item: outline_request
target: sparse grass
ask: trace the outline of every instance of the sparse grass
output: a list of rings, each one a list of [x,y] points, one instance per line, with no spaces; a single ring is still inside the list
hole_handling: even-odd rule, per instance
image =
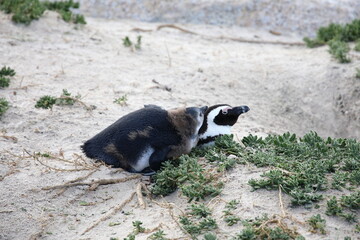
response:
[[[9,86],[10,84],[10,79],[2,76],[0,74],[0,88],[4,88]]]
[[[9,102],[4,98],[0,98],[0,118],[9,108]]]
[[[321,218],[321,216],[322,215],[318,214],[313,216],[306,222],[311,226],[311,232],[316,233],[319,231],[322,234],[326,234],[326,230],[325,229],[326,223],[325,219]]]
[[[36,102],[36,103],[35,107],[38,108],[48,109],[52,109],[53,106],[56,102],[56,97],[51,96],[47,95],[43,96]]]
[[[234,200],[232,200],[226,204],[225,209],[223,212],[224,214],[224,221],[228,224],[226,225],[231,226],[236,224],[240,221],[240,217],[236,216],[232,213],[232,210],[235,210],[237,207],[238,201]]]
[[[0,75],[3,76],[14,76],[16,74],[15,70],[14,70],[9,67],[4,66],[0,71]]]
[[[10,77],[14,76],[17,73],[14,70],[9,67],[8,67],[5,66],[0,69],[0,88],[8,87],[10,84]]]
[[[128,98],[126,94],[118,98],[114,99],[114,100],[113,102],[120,105],[121,106],[126,106],[127,104]]]
[[[44,6],[49,10],[55,11],[59,13],[62,17],[63,20],[67,22],[71,22],[77,24],[87,24],[83,15],[75,14],[71,13],[71,8],[79,8],[79,3],[75,2],[72,1],[74,0],[69,0],[67,1],[52,2],[46,1],[44,2]]]
[[[140,50],[141,48],[141,44],[142,36],[137,36],[137,40],[135,44],[132,42],[128,36],[127,36],[121,40],[123,40],[123,45],[126,47],[132,48],[133,51],[133,49]]]
[[[159,230],[153,234],[151,236],[150,235],[148,239],[153,240],[167,240],[167,238],[165,238],[166,235],[163,230]]]
[[[145,228],[143,227],[142,226],[143,223],[141,221],[135,220],[137,221],[133,221],[132,224],[134,228],[132,232],[133,233],[128,234],[126,238],[123,239],[125,240],[135,240],[135,238],[137,234],[145,232]]]
[[[246,156],[247,161],[251,162],[258,166],[271,166],[276,169],[263,173],[263,179],[253,179],[248,182],[254,190],[262,188],[271,189],[277,189],[281,187],[285,193],[289,194],[292,198],[292,203],[294,206],[307,204],[319,201],[324,198],[321,192],[329,188],[329,183],[326,176],[335,177],[333,184],[338,187],[355,184],[343,177],[339,185],[339,175],[347,171],[350,175],[359,170],[360,166],[356,165],[347,166],[354,161],[358,162],[360,155],[360,144],[354,140],[348,139],[334,139],[328,138],[325,140],[321,138],[314,132],[311,132],[298,140],[295,135],[287,133],[281,136],[269,136],[264,139],[251,136],[243,138],[243,142],[249,150]]]
[[[212,197],[218,195],[221,191],[223,184],[221,181],[217,181],[217,176],[214,171],[206,170],[202,167],[195,157],[184,155],[179,158],[179,163],[175,162],[167,161],[163,164],[162,170],[154,176],[155,185],[152,188],[152,193],[156,195],[167,195],[175,191],[179,187],[183,195],[187,196],[190,203],[193,200],[199,201],[200,199],[204,199],[209,196]]]
[[[34,20],[39,19],[43,14],[45,10],[49,10],[56,11],[61,15],[64,21],[68,22],[72,22],[78,24],[86,24],[85,18],[81,15],[74,14],[71,12],[71,8],[79,8],[79,3],[72,2],[73,0],[53,2],[45,1],[44,2],[37,0],[2,0],[0,3],[0,10],[2,10],[8,14],[13,14],[12,19],[15,23],[20,23],[28,25]]]
[[[184,230],[194,238],[196,239],[197,236],[204,233],[205,232],[213,230],[217,228],[217,224],[215,220],[211,216],[211,211],[205,205],[200,203],[201,204],[192,204],[190,208],[187,213],[183,216],[180,216],[180,222]]]
[[[266,214],[261,217],[257,217],[254,219],[249,219],[242,222],[245,228],[232,239],[235,240],[245,240],[268,239],[275,239],[279,240],[282,239],[286,240],[291,239],[301,240],[305,238],[300,235],[295,229],[291,229],[287,227],[287,225],[280,221],[282,220],[274,217],[270,219]]]
[[[263,188],[270,190],[277,190],[281,188],[283,192],[289,195],[293,206],[302,206],[311,207],[313,203],[317,203],[325,199],[331,199],[326,214],[341,217],[351,222],[356,220],[356,216],[351,212],[358,209],[360,196],[358,192],[332,200],[332,196],[326,192],[327,189],[334,188],[340,190],[345,189],[352,190],[360,185],[360,143],[352,139],[335,139],[329,138],[323,139],[314,132],[310,132],[299,139],[295,134],[286,133],[282,135],[271,135],[265,138],[260,138],[252,135],[242,138],[243,146],[232,140],[232,136],[224,136],[217,139],[214,147],[195,149],[188,155],[184,155],[176,161],[168,161],[164,163],[162,169],[154,176],[155,183],[152,188],[152,192],[156,195],[166,195],[178,189],[190,201],[194,200],[199,201],[210,196],[214,196],[220,193],[222,189],[221,177],[223,172],[234,166],[233,164],[251,163],[259,167],[270,167],[271,169],[264,172],[261,178],[249,180],[249,184],[255,190]],[[237,223],[241,220],[231,212],[237,207],[236,202],[231,201],[226,206],[224,211],[224,219],[230,226]],[[199,234],[198,225],[200,221],[191,220],[188,216],[184,216],[181,221],[186,227],[186,231],[192,234]],[[250,239],[253,234],[258,237],[258,229],[248,226],[235,239]],[[284,231],[288,234],[284,229],[273,228],[267,232],[281,238]],[[197,208],[192,214],[196,216],[195,212],[202,212],[204,217],[209,216],[204,209]],[[290,239],[295,239],[293,234]],[[233,161],[229,165],[229,160]],[[322,231],[319,226],[318,231]]]
[[[40,98],[36,103],[35,107],[38,108],[48,109],[52,109],[54,105],[74,105],[75,102],[81,102],[78,100],[82,97],[79,94],[74,97],[71,96],[71,92],[70,94],[66,89],[63,89],[63,91],[60,97],[56,97],[47,95]],[[84,107],[88,108],[87,106]]]
[[[318,29],[316,38],[314,39],[304,38],[304,41],[308,47],[315,47],[327,44],[331,47],[329,51],[340,63],[347,63],[351,60],[346,56],[350,49],[347,43],[357,41],[355,48],[356,52],[360,50],[360,42],[359,44],[360,36],[360,19],[355,19],[350,23],[343,25],[332,23],[326,27],[322,27]]]
[[[142,225],[143,223],[140,221],[136,221],[132,222],[132,223],[134,227],[134,234],[143,233],[145,230],[144,226],[143,228]]]

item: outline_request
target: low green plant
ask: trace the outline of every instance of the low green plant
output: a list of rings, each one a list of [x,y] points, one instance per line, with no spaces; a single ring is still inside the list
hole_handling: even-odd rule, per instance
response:
[[[125,240],[135,240],[136,235],[132,233],[130,234],[128,234],[126,238],[122,239]]]
[[[234,200],[230,200],[225,206],[225,210],[223,211],[224,215],[224,221],[228,224],[226,225],[231,226],[237,224],[240,220],[240,218],[232,213],[232,210],[235,210],[237,207],[238,201]]]
[[[128,36],[126,36],[123,40],[122,38],[123,42],[123,45],[126,47],[131,47],[132,46],[132,42]]]
[[[74,97],[71,96],[71,92],[70,94],[67,89],[63,89],[63,91],[60,97],[56,99],[56,105],[73,105],[77,100],[81,98],[81,95],[79,94]]]
[[[202,203],[198,203],[200,204],[193,204],[188,208],[186,213],[182,216],[180,216],[180,221],[179,221],[182,226],[183,229],[195,239],[199,235],[204,233],[204,232],[213,230],[217,228],[217,224],[215,220],[211,216],[211,210]]]
[[[283,191],[291,196],[293,205],[302,205],[320,201],[323,197],[321,192],[327,189],[329,185],[327,176],[336,175],[338,177],[340,173],[346,171],[351,175],[359,166],[352,166],[353,162],[357,162],[360,155],[360,145],[357,141],[349,139],[323,139],[314,132],[310,132],[299,139],[293,134],[287,133],[278,136],[274,135],[270,135],[264,139],[255,138],[252,136],[246,137],[242,140],[248,151],[244,155],[246,160],[262,167],[266,166],[270,166],[276,169],[265,172],[262,179],[252,179],[248,182],[254,190],[262,188],[270,189],[277,189],[281,187]],[[342,180],[342,185],[350,183],[346,178]]]
[[[142,36],[137,36],[137,41],[135,45],[134,44],[135,49],[139,50],[140,48],[141,50],[141,42]]]
[[[0,98],[0,118],[9,108],[9,102],[4,98]]]
[[[359,79],[360,79],[360,69],[358,68],[356,68],[356,73],[355,77]]]
[[[304,239],[295,229],[291,229],[286,226],[286,224],[280,224],[280,220],[276,219],[275,216],[270,220],[267,215],[263,215],[254,219],[243,220],[243,224],[245,228],[232,239],[235,240],[246,240],[269,239],[295,239],[297,240]]]
[[[5,66],[0,69],[0,88],[8,87],[10,84],[10,77],[14,76],[17,73],[14,70],[9,67],[8,67]]]
[[[127,104],[128,98],[126,94],[118,98],[114,99],[114,100],[113,102],[122,106],[126,106]]]
[[[143,228],[142,225],[143,223],[140,221],[135,221],[131,223],[133,224],[133,225],[135,229],[134,228],[134,233],[135,235],[139,233],[143,233],[145,230],[144,226]]]
[[[79,3],[75,3],[73,0],[50,2],[51,1],[28,0],[2,0],[0,3],[0,10],[2,10],[8,14],[13,14],[12,19],[15,23],[20,23],[28,25],[34,20],[39,19],[43,14],[45,10],[49,10],[56,11],[60,14],[65,21],[70,22],[82,24],[86,24],[84,16],[71,13],[71,8],[79,8]]]
[[[52,2],[46,1],[43,3],[46,8],[46,9],[58,12],[62,17],[63,20],[67,22],[72,22],[76,24],[87,24],[83,15],[75,14],[71,13],[71,8],[75,8],[75,9],[79,8],[80,4],[76,2],[73,2],[73,0],[68,0],[66,1],[60,1]]]
[[[329,53],[333,55],[340,63],[347,63],[351,62],[347,55],[350,50],[348,43],[335,39],[328,42],[329,48]]]
[[[322,234],[326,234],[326,230],[325,229],[326,223],[325,219],[321,218],[321,216],[322,215],[318,214],[313,216],[306,222],[312,227],[311,232],[316,233],[319,231]]]
[[[326,43],[324,41],[317,39],[311,39],[307,37],[306,37],[304,38],[303,39],[303,40],[306,44],[307,47],[312,48],[313,48],[325,45]]]
[[[150,236],[149,237],[150,240],[167,240],[167,238],[165,238],[166,235],[163,230],[159,230]]]
[[[360,191],[358,191],[351,193],[352,194],[346,196],[342,196],[340,200],[342,206],[347,208],[351,210],[359,210],[360,208]]]
[[[42,97],[37,101],[35,106],[36,108],[51,109],[55,105],[72,105],[81,98],[81,94],[80,96],[79,94],[74,97],[71,96],[71,93],[68,92],[68,90],[64,89],[60,97],[56,97],[47,95]]]
[[[204,199],[209,196],[215,196],[219,194],[223,185],[222,181],[216,181],[215,173],[213,172],[207,171],[201,166],[196,157],[184,155],[179,158],[177,162],[166,161],[159,172],[153,178],[155,183],[152,188],[152,193],[156,195],[167,195],[175,191],[179,187],[183,195],[188,196],[188,201]]]
[[[9,67],[4,66],[4,68],[3,66],[0,70],[0,75],[3,76],[14,76],[16,74],[15,70],[14,70]]]
[[[327,201],[327,205],[326,214],[330,216],[338,216],[343,218],[349,222],[355,222],[357,221],[356,216],[354,213],[350,212],[345,212],[345,211],[344,207],[351,210],[355,209],[359,209],[359,201],[358,196],[359,198],[359,191],[348,196],[342,196],[340,202],[338,201],[336,197],[332,197],[331,199]]]
[[[126,47],[133,47],[137,50],[140,50],[141,48],[141,44],[142,36],[137,36],[137,40],[135,44],[132,42],[128,36],[127,36],[121,40],[123,40],[123,45]]]
[[[38,108],[48,109],[52,109],[53,105],[57,102],[56,101],[57,98],[52,96],[46,95],[44,96],[42,96],[36,103],[35,107]]]
[[[2,76],[0,76],[0,88],[8,87],[10,84],[10,79]]]
[[[204,235],[204,240],[217,240],[217,238],[214,234],[210,233],[208,233]]]

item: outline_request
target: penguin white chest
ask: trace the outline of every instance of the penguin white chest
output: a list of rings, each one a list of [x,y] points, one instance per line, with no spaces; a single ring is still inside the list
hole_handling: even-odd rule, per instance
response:
[[[150,156],[154,153],[155,150],[151,147],[149,146],[147,147],[146,147],[140,155],[137,161],[136,160],[136,165],[132,166],[134,170],[139,171],[139,172],[146,168],[150,166],[149,163]]]

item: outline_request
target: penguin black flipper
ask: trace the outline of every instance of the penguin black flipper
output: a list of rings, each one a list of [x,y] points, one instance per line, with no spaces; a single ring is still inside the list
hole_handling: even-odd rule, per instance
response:
[[[155,171],[157,171],[160,169],[162,162],[164,162],[167,158],[168,153],[171,151],[171,147],[169,146],[167,146],[167,147],[157,150],[150,156],[149,163],[151,169]]]

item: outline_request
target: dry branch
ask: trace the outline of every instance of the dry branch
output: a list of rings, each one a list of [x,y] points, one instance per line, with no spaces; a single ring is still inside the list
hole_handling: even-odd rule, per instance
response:
[[[0,137],[1,137],[7,140],[13,141],[15,143],[19,142],[18,141],[18,139],[17,138],[13,136],[10,136],[4,134],[0,135]]]
[[[17,172],[18,172],[20,171],[14,168],[11,168],[9,171],[2,176],[0,176],[0,181],[4,180],[5,178]]]
[[[110,218],[114,215],[119,211],[123,209],[129,202],[131,202],[134,197],[136,193],[134,192],[133,192],[128,199],[127,199],[122,203],[116,206],[109,212],[98,220],[92,225],[85,230],[81,235],[83,235],[88,232],[102,222]]]
[[[132,175],[124,178],[116,179],[102,179],[94,181],[88,182],[69,182],[67,183],[54,186],[43,187],[42,190],[47,190],[64,188],[76,186],[86,185],[90,187],[90,188],[94,190],[98,187],[96,186],[103,185],[114,184],[129,181],[135,179],[141,178],[142,175],[136,174],[138,175]]]
[[[142,209],[146,209],[146,204],[143,198],[142,193],[142,187],[141,183],[138,183],[136,187],[136,192],[139,204]]]
[[[182,28],[172,24],[167,24],[165,25],[161,25],[157,27],[157,30],[159,30],[163,28],[173,28],[189,34],[192,34],[204,37],[208,39],[212,39],[229,40],[233,41],[246,43],[263,44],[267,44],[284,45],[298,46],[302,46],[306,45],[302,42],[286,42],[278,41],[258,40],[252,40],[248,39],[231,37],[225,36],[216,36],[218,37],[209,36],[201,34]]]

